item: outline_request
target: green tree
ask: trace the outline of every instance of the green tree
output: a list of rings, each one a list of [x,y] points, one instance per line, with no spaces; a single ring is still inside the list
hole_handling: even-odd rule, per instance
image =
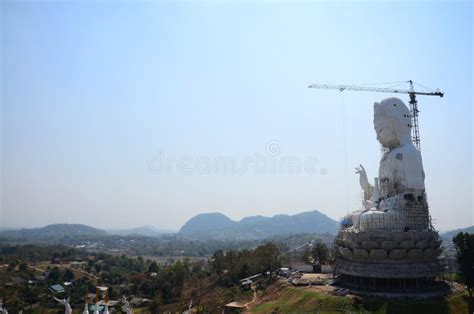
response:
[[[301,257],[301,261],[307,264],[311,264],[313,261],[312,252],[310,248],[308,247],[306,247],[304,251],[302,256]]]
[[[59,280],[61,276],[61,273],[58,267],[53,267],[55,268],[50,269],[49,273],[48,278],[47,277],[48,282],[53,283],[57,283]]]
[[[64,273],[63,278],[64,281],[72,281],[74,278],[74,274],[72,270],[68,268],[67,268]]]
[[[453,241],[457,254],[456,258],[459,265],[459,269],[461,278],[466,285],[470,296],[472,299],[472,289],[474,286],[474,234],[459,232],[453,239]]]
[[[7,271],[11,271],[14,270],[17,265],[17,262],[16,261],[12,261],[9,265],[7,269]]]
[[[148,272],[152,273],[156,273],[159,272],[159,267],[157,263],[155,262],[157,261],[153,261],[150,265],[148,269]]]
[[[329,260],[329,250],[327,246],[325,244],[321,243],[318,243],[312,248],[311,253],[313,254],[311,254],[315,261],[319,261],[321,265],[322,264],[326,264]]]
[[[240,278],[244,278],[249,276],[251,275],[251,271],[250,267],[246,261],[242,266],[240,270],[239,275]]]
[[[280,250],[278,246],[271,242],[264,245],[258,247],[254,250],[254,254],[256,258],[257,262],[257,268],[254,272],[262,273],[266,271],[273,271],[280,267],[281,261]]]
[[[102,266],[99,264],[94,264],[94,268],[97,273],[100,273],[101,269],[102,271]]]
[[[19,271],[24,272],[26,272],[28,268],[28,264],[26,262],[22,262],[19,267]]]
[[[212,270],[216,273],[219,279],[220,279],[224,271],[225,267],[225,256],[223,250],[217,250],[214,254],[212,259],[211,262],[211,266]]]

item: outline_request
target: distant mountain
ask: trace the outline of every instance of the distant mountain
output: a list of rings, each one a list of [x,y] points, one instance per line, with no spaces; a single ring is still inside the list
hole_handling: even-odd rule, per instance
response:
[[[177,231],[170,230],[166,230],[158,229],[152,226],[146,225],[145,226],[135,227],[137,228],[125,229],[113,229],[107,230],[108,233],[112,235],[124,235],[122,236],[134,235],[143,236],[154,237],[167,233],[174,233]]]
[[[339,228],[339,223],[318,211],[315,210],[294,215],[277,215],[272,217],[254,216],[244,218],[239,221],[234,221],[230,219],[222,213],[212,213],[200,214],[190,219],[180,230],[178,234],[188,238],[209,239],[259,239],[269,237],[276,235],[296,233],[322,233],[335,234]]]
[[[203,214],[199,214],[193,217],[188,221],[185,224],[178,233],[185,236],[190,235],[201,234],[201,233],[205,234],[212,230],[221,229],[226,229],[231,228],[236,223],[222,213],[205,213]]]
[[[469,226],[471,227],[462,228],[448,231],[442,232],[440,234],[441,238],[446,242],[447,241],[451,242],[453,237],[457,235],[460,232],[465,232],[474,234],[474,226]]]
[[[36,240],[57,239],[74,237],[83,236],[105,236],[109,234],[102,230],[91,227],[86,225],[78,224],[52,224],[44,227],[27,229],[11,230],[0,232],[0,238],[14,239],[29,240]]]

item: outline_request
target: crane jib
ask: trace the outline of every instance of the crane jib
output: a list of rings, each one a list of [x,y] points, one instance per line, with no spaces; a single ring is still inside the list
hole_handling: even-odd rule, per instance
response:
[[[355,85],[340,85],[318,84],[313,84],[308,86],[309,88],[326,89],[333,89],[338,90],[342,92],[346,90],[351,91],[379,92],[386,93],[408,94],[410,97],[410,107],[412,122],[412,135],[413,141],[416,147],[420,150],[420,139],[418,121],[418,111],[417,106],[416,95],[435,96],[443,97],[444,93],[439,91],[439,88],[435,91],[425,92],[419,92],[414,90],[413,84],[426,88],[425,87],[410,80],[405,83],[409,83],[410,90],[405,89],[387,88],[379,87],[375,87]],[[386,83],[380,83],[383,84],[388,84]],[[426,89],[431,90],[427,88]]]
[[[361,91],[374,92],[393,93],[410,94],[432,96],[436,96],[443,97],[444,93],[436,91],[437,92],[426,92],[412,91],[404,89],[381,88],[377,87],[366,87],[346,85],[337,85],[317,84],[313,84],[308,86],[309,88],[326,89],[335,89],[341,91],[341,92],[346,90],[351,91]]]

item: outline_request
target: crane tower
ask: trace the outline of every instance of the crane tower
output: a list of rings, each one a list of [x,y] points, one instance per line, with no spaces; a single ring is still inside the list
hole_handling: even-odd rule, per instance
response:
[[[389,93],[408,94],[410,100],[409,100],[411,116],[412,124],[411,122],[412,130],[412,139],[416,147],[420,150],[420,137],[418,117],[418,113],[419,113],[416,95],[432,96],[436,96],[443,97],[444,93],[438,90],[433,91],[421,85],[410,80],[405,82],[395,82],[398,83],[409,83],[409,88],[407,89],[376,87],[372,86],[360,85],[341,85],[319,84],[313,84],[308,86],[309,88],[326,89],[334,89],[338,90],[342,92],[346,90],[359,91]],[[429,90],[425,92],[419,91],[415,91],[414,84]]]

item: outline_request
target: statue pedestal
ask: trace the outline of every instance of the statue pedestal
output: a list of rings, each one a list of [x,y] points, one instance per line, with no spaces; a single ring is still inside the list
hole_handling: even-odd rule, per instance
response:
[[[346,284],[366,289],[387,290],[412,288],[431,284],[437,276],[443,273],[445,269],[443,260],[438,257],[442,254],[441,242],[436,231],[359,231],[348,229],[339,231],[335,241],[336,252],[336,260],[335,269],[337,274]]]

